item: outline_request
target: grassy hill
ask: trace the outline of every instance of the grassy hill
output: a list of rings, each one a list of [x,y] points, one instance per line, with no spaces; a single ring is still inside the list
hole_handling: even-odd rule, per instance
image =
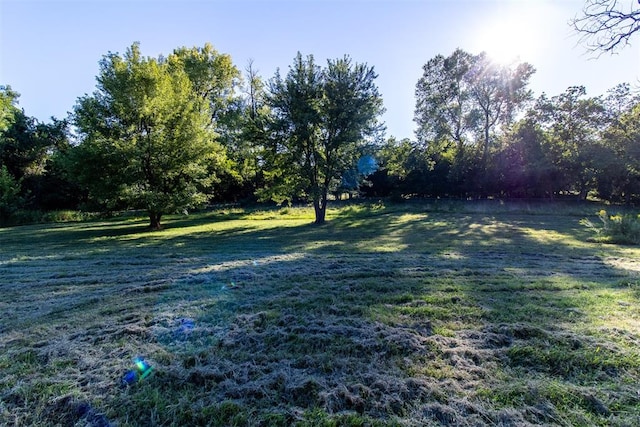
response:
[[[313,210],[291,208],[267,211],[224,210],[168,219],[164,231],[148,232],[145,218],[121,218],[109,221],[0,228],[0,425],[126,426],[143,425],[283,426],[566,425],[639,425],[640,417],[640,248],[592,243],[579,219],[598,210],[550,204],[532,207],[528,205],[423,203],[402,205],[347,205],[330,210],[326,226],[312,226]],[[153,367],[152,375],[125,387],[120,382],[139,355]]]

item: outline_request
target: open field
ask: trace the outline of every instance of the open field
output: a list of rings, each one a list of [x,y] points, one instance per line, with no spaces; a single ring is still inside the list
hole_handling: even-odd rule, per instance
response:
[[[640,426],[640,247],[588,243],[589,232],[578,224],[586,214],[552,204],[534,209],[523,206],[468,204],[453,206],[418,204],[390,206],[371,204],[330,209],[326,226],[312,226],[313,211],[293,208],[269,211],[224,210],[167,219],[164,231],[148,232],[143,218],[0,229],[0,425],[127,426],[269,426],[580,425]],[[155,368],[150,376],[125,388],[119,384],[137,356],[142,356]]]

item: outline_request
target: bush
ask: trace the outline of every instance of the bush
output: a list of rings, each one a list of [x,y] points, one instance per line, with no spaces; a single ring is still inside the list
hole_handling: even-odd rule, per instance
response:
[[[6,221],[22,204],[22,200],[20,196],[21,187],[19,182],[9,173],[7,168],[3,165],[0,169],[0,222]]]
[[[95,218],[97,215],[93,213],[79,211],[73,210],[58,210],[54,211],[50,211],[42,214],[42,222],[51,223],[77,222],[86,221]]]
[[[581,224],[591,229],[596,233],[596,237],[589,240],[604,243],[631,244],[640,244],[640,215],[623,214],[610,215],[604,210],[598,211],[598,217],[602,225],[600,227],[587,219],[581,220]]]
[[[97,214],[93,213],[69,210],[63,210],[43,212],[38,210],[18,209],[13,209],[5,215],[0,208],[0,226],[16,226],[32,224],[47,223],[55,223],[76,222],[85,221],[97,218]]]

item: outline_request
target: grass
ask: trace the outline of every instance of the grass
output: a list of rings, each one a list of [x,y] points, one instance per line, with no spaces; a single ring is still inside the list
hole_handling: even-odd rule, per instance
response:
[[[314,227],[311,209],[254,210],[230,209],[167,218],[164,231],[148,232],[145,218],[122,218],[105,221],[6,228],[0,230],[0,425],[33,425],[390,426],[455,425],[635,425],[640,424],[640,248],[588,242],[589,231],[579,224],[589,206],[433,202],[401,205],[345,205],[329,210],[327,225]],[[137,356],[142,356],[154,367],[153,375],[127,387],[119,384]]]

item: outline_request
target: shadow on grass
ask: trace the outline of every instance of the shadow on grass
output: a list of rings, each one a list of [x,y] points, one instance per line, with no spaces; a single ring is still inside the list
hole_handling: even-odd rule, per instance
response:
[[[249,425],[249,419],[265,425],[293,425],[315,417],[338,420],[350,415],[354,424],[401,421],[426,425],[605,423],[617,410],[625,422],[638,415],[630,385],[638,378],[638,350],[622,351],[621,339],[640,340],[637,330],[617,338],[593,335],[598,328],[613,329],[600,317],[624,315],[625,304],[638,303],[637,290],[616,294],[631,272],[606,261],[609,251],[581,243],[575,217],[502,213],[433,212],[420,206],[384,208],[343,208],[323,227],[310,224],[311,220],[277,215],[245,222],[246,216],[207,215],[167,220],[165,231],[147,233],[144,220],[73,225],[49,230],[38,227],[14,229],[15,234],[0,234],[2,259],[13,261],[0,264],[1,316],[9,319],[0,342],[7,355],[0,364],[11,371],[4,380],[3,404],[25,423],[61,407],[56,400],[63,391],[43,391],[43,384],[52,383],[100,402],[107,417],[114,421],[137,420],[142,424]],[[157,370],[148,382],[123,390],[103,385],[116,383],[132,357],[144,351]],[[182,319],[193,319],[193,328],[184,331]],[[605,383],[605,391],[587,385]],[[28,382],[12,382],[11,378],[29,378]],[[8,364],[9,357],[23,362]]]

